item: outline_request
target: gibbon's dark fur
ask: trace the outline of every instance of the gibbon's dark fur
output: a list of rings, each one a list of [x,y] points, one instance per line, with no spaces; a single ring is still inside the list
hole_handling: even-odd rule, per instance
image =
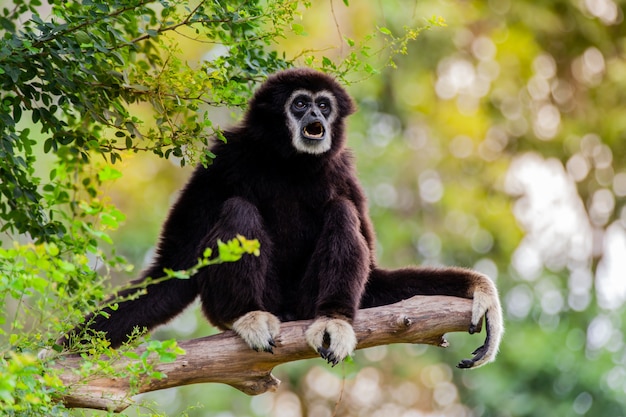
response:
[[[211,166],[197,167],[172,208],[164,225],[154,262],[137,281],[164,276],[163,269],[182,270],[194,266],[206,247],[215,248],[217,239],[225,241],[239,235],[260,240],[260,256],[245,255],[240,261],[202,268],[192,279],[174,279],[147,286],[147,293],[137,299],[120,303],[118,310],[105,309],[110,316],[92,315],[89,328],[105,332],[113,347],[120,346],[135,327],[151,329],[168,321],[179,313],[199,295],[204,313],[213,324],[223,329],[231,328],[233,322],[247,313],[258,310],[272,313],[282,321],[323,317],[338,318],[351,322],[358,309],[389,304],[417,295],[451,295],[475,300],[475,316],[470,333],[486,313],[487,317],[487,341],[475,353],[474,358],[462,361],[460,367],[479,366],[495,358],[502,331],[502,323],[497,293],[489,279],[476,272],[459,268],[407,268],[393,271],[379,268],[374,257],[375,239],[363,191],[356,176],[352,153],[345,146],[344,119],[356,110],[353,102],[344,89],[331,77],[313,70],[301,68],[283,71],[273,75],[257,90],[241,123],[225,133],[226,143],[217,140],[211,150],[217,156]],[[303,153],[294,148],[285,112],[287,102],[295,90],[326,91],[333,95],[336,114],[330,129],[332,141],[330,149],[320,154]]]

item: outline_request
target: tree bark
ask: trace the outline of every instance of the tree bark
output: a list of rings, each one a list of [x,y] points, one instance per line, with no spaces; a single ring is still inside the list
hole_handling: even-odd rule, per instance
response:
[[[283,363],[317,357],[317,353],[306,343],[304,333],[312,320],[281,323],[281,335],[273,354],[253,351],[232,331],[178,343],[187,352],[170,363],[155,363],[155,370],[166,374],[166,378],[154,379],[145,376],[139,380],[138,389],[132,390],[128,379],[111,377],[93,377],[86,381],[71,371],[80,368],[83,358],[76,356],[58,357],[54,366],[63,369],[61,378],[70,391],[60,400],[69,408],[90,408],[120,412],[132,404],[132,395],[173,387],[198,383],[217,382],[230,385],[249,395],[255,395],[270,391],[275,391],[280,383],[271,373],[274,367]],[[357,349],[396,343],[428,344],[446,347],[445,333],[469,330],[472,300],[442,296],[417,296],[392,305],[360,310],[355,319],[353,325],[358,341]],[[134,360],[123,358],[115,362],[115,369],[123,369]],[[136,352],[140,355],[144,350],[137,347]]]

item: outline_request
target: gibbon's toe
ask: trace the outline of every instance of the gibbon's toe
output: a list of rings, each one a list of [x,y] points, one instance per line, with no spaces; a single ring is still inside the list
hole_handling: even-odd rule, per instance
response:
[[[474,361],[470,359],[465,359],[461,361],[457,365],[458,368],[465,369],[472,368],[474,365]]]
[[[242,316],[233,323],[232,328],[250,347],[256,351],[261,351],[273,353],[273,348],[277,347],[276,341],[280,332],[280,322],[278,318],[269,312],[261,311],[252,311]]]
[[[351,325],[346,320],[323,317],[315,320],[307,330],[305,336],[308,343],[320,356],[333,366],[344,360],[347,356],[351,355],[356,347],[357,341],[354,331]]]
[[[480,322],[476,324],[473,324],[475,323],[470,324],[470,326],[468,330],[469,334],[473,334],[479,331],[480,326]]]

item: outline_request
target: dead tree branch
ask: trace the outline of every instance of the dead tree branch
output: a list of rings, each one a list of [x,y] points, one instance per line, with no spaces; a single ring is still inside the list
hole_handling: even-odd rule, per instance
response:
[[[133,391],[128,380],[123,378],[94,378],[82,383],[72,370],[79,368],[83,359],[73,356],[58,359],[55,366],[63,369],[62,379],[71,392],[60,400],[68,407],[76,407],[120,411],[132,404],[131,395],[178,386],[198,383],[217,382],[230,385],[249,395],[254,395],[276,390],[280,382],[270,372],[279,364],[319,356],[306,344],[304,334],[311,321],[297,321],[281,323],[281,336],[274,354],[253,351],[232,331],[178,343],[187,352],[173,362],[156,364],[154,369],[168,375],[161,379],[141,379],[137,389]],[[446,347],[447,343],[443,335],[450,332],[468,331],[471,314],[471,300],[440,296],[418,296],[392,305],[360,310],[353,324],[358,341],[357,349],[396,343],[429,344]],[[132,359],[122,359],[115,366],[121,368],[131,363]],[[138,347],[137,352],[141,355],[142,349]]]

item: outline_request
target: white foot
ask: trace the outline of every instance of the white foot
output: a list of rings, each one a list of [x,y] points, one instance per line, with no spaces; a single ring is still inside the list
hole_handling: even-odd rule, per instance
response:
[[[315,320],[307,330],[305,334],[306,339],[309,345],[325,359],[334,366],[343,360],[353,352],[357,344],[357,340],[352,326],[346,320],[321,317]]]
[[[276,347],[276,340],[280,332],[280,322],[278,318],[269,312],[261,311],[252,311],[242,316],[233,323],[232,328],[250,347],[256,351],[263,351],[273,353],[273,347]]]

